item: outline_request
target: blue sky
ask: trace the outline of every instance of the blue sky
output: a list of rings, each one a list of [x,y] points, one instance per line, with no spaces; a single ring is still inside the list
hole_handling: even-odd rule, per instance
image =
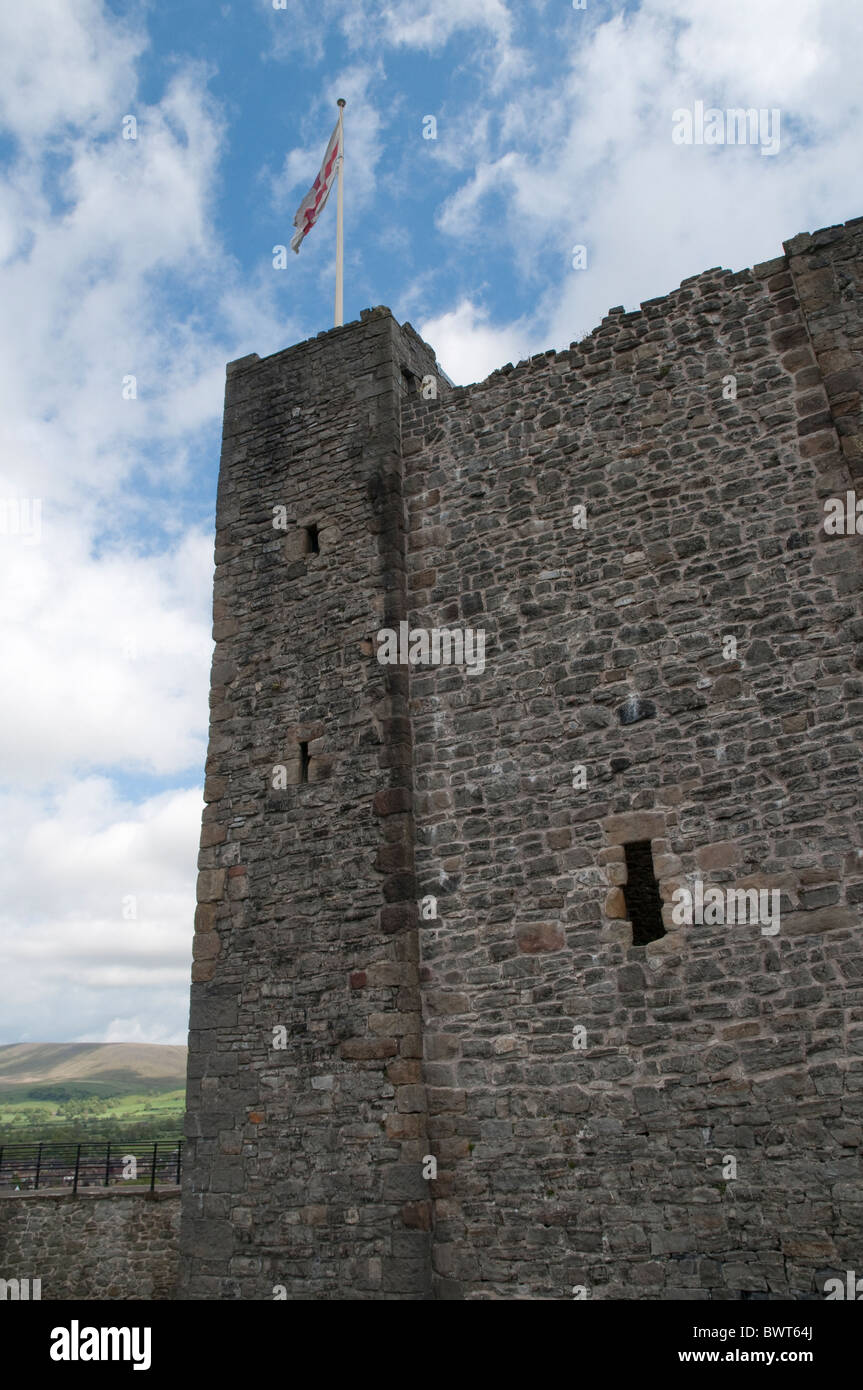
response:
[[[0,13],[0,302],[0,625],[5,659],[0,708],[0,1041],[184,1041],[207,710],[213,518],[225,362],[251,351],[264,355],[332,326],[335,199],[286,270],[273,269],[273,246],[289,244],[294,211],[315,175],[337,114],[336,97],[345,96],[345,320],[380,302],[416,326],[456,382],[480,380],[498,365],[583,337],[613,305],[631,308],[715,264],[737,269],[779,255],[783,238],[863,214],[860,89],[863,10],[819,0],[641,0],[641,4],[561,0],[297,0],[234,3],[31,0]],[[681,146],[671,140],[673,111],[695,104],[780,110],[781,148],[769,157],[757,145]],[[38,499],[39,527],[23,536],[23,518]],[[135,115],[137,139],[122,139],[124,116]],[[587,267],[573,268],[572,248],[587,247]],[[436,139],[422,138],[426,116],[436,120]]]

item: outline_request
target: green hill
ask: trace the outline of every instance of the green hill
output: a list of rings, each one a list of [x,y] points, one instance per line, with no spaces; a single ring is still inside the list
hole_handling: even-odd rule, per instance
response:
[[[128,1043],[29,1044],[0,1045],[0,1100],[12,1102],[66,1100],[76,1097],[120,1097],[143,1093],[152,1095],[174,1091],[185,1086],[187,1050],[184,1046]]]
[[[185,1095],[186,1048],[181,1046],[139,1044],[51,1043],[0,1045],[0,1144],[46,1141],[97,1141],[161,1139],[181,1134]]]

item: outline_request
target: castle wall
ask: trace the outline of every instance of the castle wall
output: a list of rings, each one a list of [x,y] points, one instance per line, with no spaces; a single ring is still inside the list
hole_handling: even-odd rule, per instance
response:
[[[384,311],[369,311],[361,321],[265,359],[247,357],[229,367],[217,515],[211,727],[200,859],[190,1027],[187,1132],[192,1142],[184,1167],[182,1298],[346,1297],[419,1298],[430,1292],[430,1207],[419,1160],[426,1149],[410,786],[412,777],[406,673],[384,669],[374,660],[372,635],[383,623],[400,621],[405,605],[405,541],[397,423],[406,370],[422,377],[434,363],[428,348]]]
[[[784,256],[750,271],[709,271],[634,313],[613,310],[585,342],[497,372],[481,385],[450,391],[428,347],[384,309],[267,359],[245,358],[229,367],[218,505],[211,724],[195,935],[180,1296],[188,1298],[610,1298],[818,1297],[827,1277],[860,1266],[863,862],[857,767],[863,697],[863,621],[859,540],[823,532],[823,499],[844,494],[861,472],[863,221],[792,240]],[[375,634],[404,622],[412,629],[483,630],[485,667],[380,665]],[[678,926],[672,919],[673,894],[702,885],[778,894],[779,932],[752,923]],[[664,936],[634,944],[627,854],[646,842],[663,906]],[[436,398],[417,385],[436,376]]]
[[[862,708],[860,540],[823,535],[823,498],[850,487],[860,420],[862,222],[793,241],[790,255],[737,274],[714,269],[633,313],[614,310],[585,342],[504,370],[435,404],[414,399],[402,412],[410,518],[409,585],[413,626],[485,629],[486,671],[422,667],[412,672],[418,891],[437,894],[438,920],[421,923],[429,1135],[440,1165],[434,1191],[436,1296],[469,1297],[716,1298],[818,1296],[829,1273],[859,1265],[863,1035],[859,906],[863,893],[858,757]],[[673,926],[671,894],[699,877],[708,885],[778,889],[782,906],[778,935],[751,924]],[[625,843],[650,840],[668,934],[635,946],[625,900]],[[621,723],[629,696],[653,703],[653,717]],[[587,506],[586,529],[573,526],[576,505]]]
[[[40,1280],[38,1291],[41,1301],[166,1300],[174,1296],[178,1275],[179,1188],[174,1187],[129,1193],[110,1187],[81,1189],[76,1195],[63,1191],[0,1192],[0,1279],[30,1281],[24,1290],[21,1285],[7,1291],[7,1301],[25,1292],[30,1301],[37,1291],[32,1280]]]

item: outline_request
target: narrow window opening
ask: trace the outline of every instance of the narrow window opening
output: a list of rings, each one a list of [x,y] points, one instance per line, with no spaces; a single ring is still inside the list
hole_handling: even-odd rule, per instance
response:
[[[318,527],[315,523],[306,527],[307,544],[307,553],[319,554],[319,538]]]
[[[308,783],[309,779],[309,747],[308,742],[300,742],[299,746],[300,752],[300,783]]]
[[[644,840],[623,845],[627,870],[627,883],[623,889],[627,912],[633,928],[633,945],[644,945],[665,935],[665,929],[662,919],[662,906],[658,883],[655,874],[650,840]]]

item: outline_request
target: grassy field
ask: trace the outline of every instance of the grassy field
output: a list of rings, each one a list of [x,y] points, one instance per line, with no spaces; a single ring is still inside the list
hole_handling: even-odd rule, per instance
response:
[[[129,1121],[148,1118],[160,1118],[171,1113],[181,1115],[184,1109],[185,1093],[183,1088],[161,1093],[145,1092],[117,1097],[106,1097],[97,1102],[98,1108],[82,1110],[82,1117]],[[17,1124],[51,1124],[73,1118],[77,1107],[67,1107],[55,1101],[41,1101],[17,1100],[1,1097],[0,1102],[0,1128],[4,1129]]]

